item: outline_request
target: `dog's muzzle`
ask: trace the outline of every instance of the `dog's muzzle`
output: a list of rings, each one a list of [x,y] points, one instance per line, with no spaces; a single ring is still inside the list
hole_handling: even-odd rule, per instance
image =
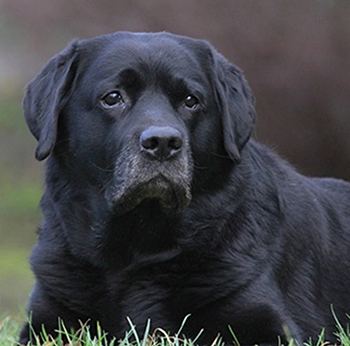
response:
[[[172,214],[180,212],[190,203],[191,199],[192,161],[188,143],[175,128],[151,126],[142,132],[137,141],[132,141],[123,148],[117,159],[114,174],[113,181],[106,190],[106,197],[116,213],[123,214],[137,207],[146,199],[153,199],[158,200],[162,211],[167,214]]]

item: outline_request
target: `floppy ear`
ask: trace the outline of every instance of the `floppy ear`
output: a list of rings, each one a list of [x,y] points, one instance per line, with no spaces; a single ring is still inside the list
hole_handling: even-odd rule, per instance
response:
[[[60,53],[55,56],[48,62],[44,68],[27,86],[23,102],[24,114],[26,121],[31,132],[38,141],[38,145],[36,151],[35,156],[37,160],[43,160],[51,153],[56,143],[58,120],[59,114],[62,108],[63,101],[69,90],[73,77],[71,72],[70,74],[72,64],[76,55],[77,47],[77,42],[74,42]]]
[[[216,88],[218,101],[221,106],[221,114],[225,149],[232,160],[236,162],[240,162],[241,157],[240,153],[244,146],[250,138],[254,125],[256,117],[255,104],[255,100],[250,88],[243,75],[240,69],[230,63],[218,53],[216,53]]]

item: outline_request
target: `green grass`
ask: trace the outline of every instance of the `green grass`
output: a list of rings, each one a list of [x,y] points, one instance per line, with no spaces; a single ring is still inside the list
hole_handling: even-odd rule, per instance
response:
[[[13,346],[18,345],[17,340],[18,333],[19,331],[20,325],[18,321],[12,318],[8,317],[5,318],[1,320],[0,321],[0,346]]]
[[[63,322],[59,323],[58,337],[54,339],[43,330],[35,339],[36,345],[41,346],[194,346],[198,344],[197,340],[204,331],[200,331],[197,337],[193,341],[182,336],[182,330],[187,318],[186,316],[179,330],[175,335],[171,335],[161,328],[157,328],[151,331],[149,320],[141,337],[137,332],[135,327],[130,319],[128,319],[130,328],[125,334],[124,338],[119,340],[115,339],[110,340],[100,326],[97,324],[97,336],[92,336],[87,325],[81,325],[80,330],[74,332],[67,330]],[[0,320],[0,346],[13,346],[18,345],[17,340],[21,324],[18,320],[8,317]],[[338,341],[337,345],[344,346],[350,346],[350,332],[349,327],[344,328],[340,323],[336,317],[334,317],[338,332],[336,334]],[[308,342],[303,345],[307,346],[322,346],[329,345],[324,338],[324,332],[322,332],[317,340]],[[209,346],[225,346],[218,336]],[[287,346],[297,346],[292,338],[290,338]],[[240,346],[239,340],[236,339],[232,331],[233,338],[233,343]],[[63,340],[69,340],[64,342]]]
[[[114,338],[110,341],[106,334],[98,324],[97,326],[97,336],[92,336],[87,325],[82,325],[80,330],[76,331],[68,331],[63,322],[59,323],[58,337],[54,339],[46,333],[44,327],[40,335],[36,336],[35,340],[37,346],[115,346],[193,346],[197,345],[197,340],[201,333],[193,340],[182,337],[181,331],[186,321],[186,317],[182,325],[177,333],[173,336],[162,329],[158,328],[151,330],[149,320],[141,337],[137,332],[135,327],[130,319],[128,319],[130,329],[125,334],[124,338],[118,340]],[[18,345],[17,339],[20,328],[20,324],[17,320],[7,317],[0,322],[0,346],[11,346]],[[219,337],[218,336],[210,346],[224,346]]]

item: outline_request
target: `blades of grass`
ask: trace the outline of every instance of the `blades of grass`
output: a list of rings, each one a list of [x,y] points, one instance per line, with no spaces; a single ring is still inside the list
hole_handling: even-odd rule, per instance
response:
[[[17,345],[17,341],[19,329],[19,324],[17,321],[12,318],[8,316],[4,318],[0,317],[0,346],[10,346]]]
[[[303,346],[299,344],[293,337],[289,327],[285,324],[284,326],[283,324],[283,329],[285,338],[288,343],[288,345],[286,346]],[[280,336],[278,336],[278,342],[280,346],[282,343],[282,341]]]
[[[99,322],[97,321],[96,325],[97,335],[98,340],[100,340],[105,339],[105,335],[106,335],[104,331],[103,331]]]
[[[113,337],[108,346],[115,346],[117,342],[117,339],[114,337]]]
[[[58,321],[59,328],[58,331],[58,335],[62,334],[67,340],[68,344],[71,345],[72,343],[72,335],[70,334],[65,326],[64,322],[60,319]]]
[[[48,343],[52,340],[50,340],[50,336],[47,333],[44,325],[42,323],[41,327],[40,338],[41,339],[43,343]]]
[[[333,304],[332,306],[331,304],[331,311],[334,319],[336,323],[336,326],[338,330],[338,332],[335,332],[334,335],[340,339],[342,345],[344,345],[344,342],[347,337],[346,333],[337,316],[336,315]]]
[[[28,318],[28,322],[29,334],[29,340],[30,345],[37,343],[39,344],[38,337],[32,325],[32,313],[31,311]],[[34,341],[33,339],[34,337]]]
[[[213,341],[211,345],[212,346],[220,346],[222,342],[222,340],[220,336],[220,335],[219,333]]]
[[[195,344],[196,344],[196,343],[201,335],[203,334],[204,330],[205,329],[201,329],[197,335],[193,340],[192,343]]]
[[[97,322],[96,325],[98,346],[108,346],[108,343],[107,332],[104,331],[101,326],[99,322]],[[89,330],[89,334],[90,336],[90,332]],[[90,338],[91,340],[91,335]]]
[[[140,341],[136,328],[136,326],[134,325],[129,317],[126,318],[130,326],[131,330],[130,329],[131,335],[132,335],[136,338],[135,339],[137,346],[140,346]]]
[[[125,332],[125,335],[123,339],[119,340],[119,342],[118,346],[128,346],[132,344],[129,340],[133,333],[132,330],[128,330],[130,331]]]
[[[98,338],[98,331],[97,329],[97,334],[94,338],[91,334],[90,329],[88,323],[88,321],[84,323],[83,324],[81,320],[80,322],[80,328],[75,334],[74,341],[79,342],[78,346],[92,346],[97,345],[96,342],[96,338]]]
[[[150,332],[151,322],[150,318],[149,320],[148,318],[144,332],[143,338],[141,342],[141,346],[149,346],[148,344]]]
[[[108,333],[104,331],[99,322],[97,322],[96,325],[96,335],[92,335],[91,332],[89,325],[87,323],[83,324],[81,324],[82,328],[81,329],[81,333],[84,337],[80,339],[82,343],[81,345],[79,343],[79,346],[112,346],[114,345],[115,338],[112,339],[110,343],[108,343]]]
[[[173,338],[171,338],[167,332],[161,328],[156,328],[153,332],[151,337],[152,343],[153,344],[160,340],[162,344],[163,345],[172,346],[176,346],[176,340],[178,339],[177,337]],[[171,340],[172,339],[175,341],[173,343]],[[167,343],[164,342],[166,341]]]
[[[184,344],[188,343],[191,345],[195,345],[201,335],[203,334],[204,330],[205,329],[201,329],[197,335],[193,340],[186,339],[182,340],[180,337],[181,334],[187,321],[191,315],[192,314],[187,314],[189,315],[186,315],[182,322],[180,327],[178,331],[175,335],[174,341],[175,345],[176,346],[178,346],[178,342],[181,340],[183,343]]]
[[[155,345],[159,346],[169,346],[169,341],[167,341],[167,339],[162,337],[160,338],[159,339],[158,344]],[[153,346],[155,342],[154,340],[150,346]]]
[[[182,323],[178,331],[175,335],[178,336],[176,335],[180,335],[187,321],[191,315],[192,314],[187,314],[189,315],[186,315],[182,322]]]
[[[241,346],[240,343],[237,338],[231,326],[229,324],[228,328],[233,338],[234,344],[237,346]]]
[[[317,340],[316,346],[321,346],[325,345],[325,328],[323,328],[320,333]]]
[[[55,340],[58,346],[59,345],[64,345],[62,334],[63,333],[58,332]],[[58,323],[58,328],[61,329],[60,324],[61,323],[59,318]]]

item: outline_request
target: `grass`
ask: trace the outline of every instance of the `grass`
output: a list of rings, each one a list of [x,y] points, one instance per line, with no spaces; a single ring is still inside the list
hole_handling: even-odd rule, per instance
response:
[[[185,318],[178,332],[173,336],[160,328],[151,331],[150,320],[147,322],[142,338],[138,333],[135,326],[129,318],[128,321],[130,328],[125,334],[124,338],[118,340],[114,338],[110,340],[107,333],[103,331],[101,327],[97,324],[97,335],[92,337],[88,325],[82,325],[79,331],[68,331],[63,322],[59,323],[58,337],[54,339],[46,333],[44,327],[40,334],[35,337],[35,344],[39,346],[128,346],[193,346],[197,345],[197,340],[203,331],[200,331],[197,337],[193,340],[182,337],[181,332],[187,318]],[[20,328],[20,323],[14,319],[7,317],[0,322],[0,346],[13,346],[18,345],[17,339]],[[224,346],[219,337],[218,336],[210,346]]]
[[[58,337],[54,339],[43,330],[35,339],[37,346],[196,346],[198,339],[204,330],[200,331],[195,339],[187,339],[182,336],[182,330],[188,317],[188,315],[184,320],[179,330],[175,335],[171,335],[161,328],[157,328],[152,331],[150,325],[150,321],[147,322],[145,329],[141,337],[138,333],[135,326],[129,318],[128,321],[130,328],[125,334],[124,338],[118,340],[114,338],[112,339],[108,338],[108,334],[103,331],[101,327],[97,324],[97,336],[92,336],[88,326],[82,324],[78,331],[68,331],[63,322],[59,323]],[[13,346],[18,345],[17,339],[21,324],[18,320],[8,317],[0,320],[0,346]],[[336,325],[338,330],[336,334],[338,341],[337,345],[344,346],[350,346],[350,334],[349,325],[345,328],[342,326],[336,316],[334,316]],[[310,341],[304,344],[304,346],[326,346],[330,345],[324,338],[324,330],[315,342]],[[225,346],[219,336],[209,346]],[[240,346],[239,340],[236,339],[232,329],[231,331],[234,345]],[[289,339],[288,346],[298,346],[291,337]]]
[[[0,321],[0,346],[14,346],[18,344],[17,341],[18,334],[20,325],[18,321],[12,318],[8,317],[5,318],[1,320]]]

